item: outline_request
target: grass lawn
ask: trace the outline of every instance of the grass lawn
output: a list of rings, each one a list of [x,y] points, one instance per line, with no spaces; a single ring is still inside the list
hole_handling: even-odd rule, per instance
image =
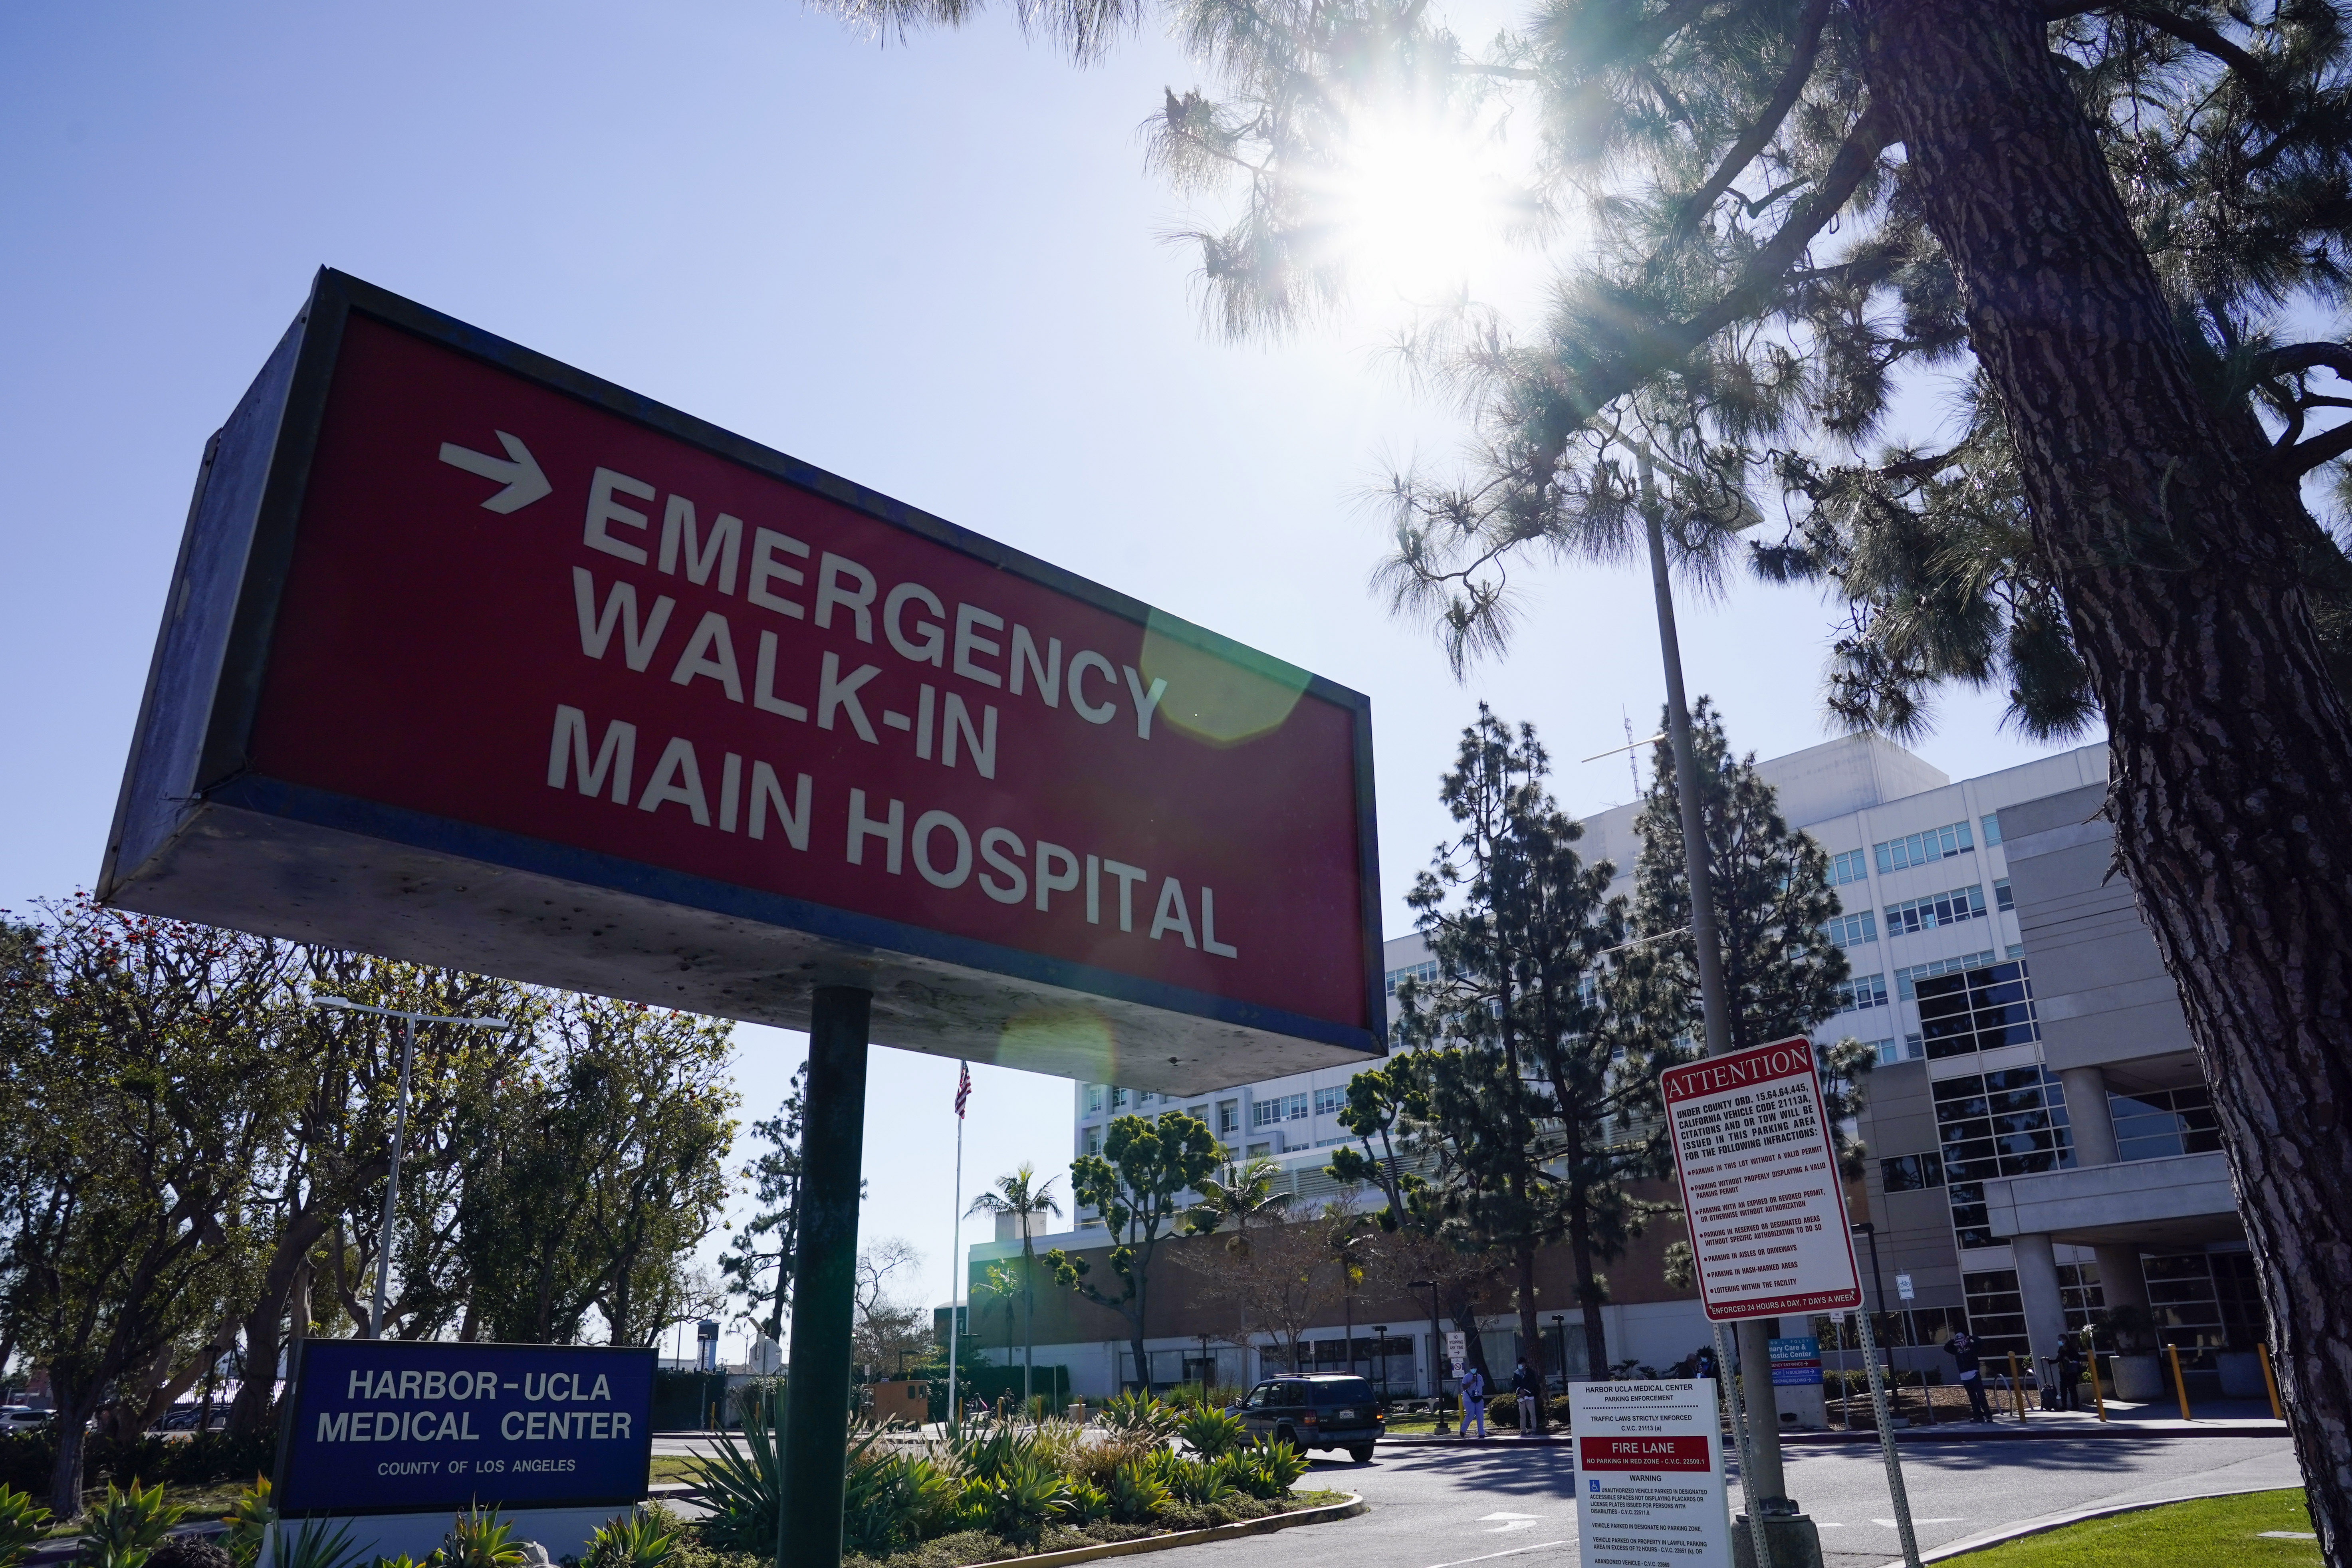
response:
[[[688,1456],[657,1456],[651,1459],[650,1482],[658,1483],[692,1480],[696,1478],[692,1468],[699,1462]]]
[[[2080,1523],[1948,1560],[1973,1568],[2176,1568],[2189,1564],[2230,1564],[2235,1568],[2279,1568],[2321,1563],[2316,1541],[2267,1538],[2265,1532],[2311,1532],[2312,1529],[2301,1488],[2238,1496],[2191,1500]]]

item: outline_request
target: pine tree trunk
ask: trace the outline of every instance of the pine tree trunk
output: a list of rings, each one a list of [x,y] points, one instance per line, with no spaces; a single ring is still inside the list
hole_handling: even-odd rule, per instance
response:
[[[1580,1301],[1589,1380],[1599,1382],[1608,1380],[1609,1368],[1599,1283],[1595,1272],[1589,1228],[1580,1218],[1571,1223],[1570,1233],[1570,1254]],[[1584,1210],[1580,1194],[1573,1207],[1580,1217]]]
[[[1891,115],[1926,221],[1955,261],[1974,347],[1997,394],[2018,453],[2038,544],[2054,574],[2112,736],[2110,807],[2120,860],[2179,990],[2218,1113],[2269,1313],[2279,1376],[2326,1560],[2341,1568],[2352,1558],[2352,1145],[2343,1121],[2352,1095],[2352,721],[2321,657],[2296,576],[2294,542],[2309,530],[2292,480],[2269,469],[2242,421],[2225,423],[2200,399],[2163,293],[2132,231],[2088,124],[2048,52],[2040,10],[2027,0],[1856,0],[1866,31],[1865,71],[1874,107]]]
[[[1540,1431],[1547,1426],[1541,1392],[1544,1364],[1536,1297],[1535,1272],[1536,1247],[1525,1243],[1515,1249],[1521,1343],[1527,1366],[1537,1381],[1538,1392],[1535,1400],[1534,1430]]]

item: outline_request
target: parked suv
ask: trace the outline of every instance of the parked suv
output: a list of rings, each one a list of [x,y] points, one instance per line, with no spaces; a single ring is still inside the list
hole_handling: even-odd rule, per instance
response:
[[[48,1424],[52,1412],[18,1405],[0,1406],[0,1433],[40,1430]]]
[[[1234,1410],[1254,1436],[1267,1436],[1298,1449],[1346,1449],[1358,1463],[1370,1463],[1384,1422],[1370,1382],[1363,1377],[1339,1374],[1279,1376],[1258,1384]]]

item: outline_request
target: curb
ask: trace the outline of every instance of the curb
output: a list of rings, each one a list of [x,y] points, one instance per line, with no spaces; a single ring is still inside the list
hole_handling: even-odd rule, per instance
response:
[[[2047,1515],[1984,1533],[1922,1552],[1921,1563],[1941,1562],[2075,1524],[2211,1498],[2243,1496],[2288,1489],[2259,1485],[2180,1497],[2092,1507]],[[1885,1564],[1883,1568],[1906,1568],[1900,1556]]]
[[[1957,1423],[1942,1428],[1916,1427],[1897,1429],[1897,1442],[2000,1442],[2126,1438],[2284,1437],[2292,1435],[2285,1424],[2266,1421],[2256,1423],[2199,1423],[2192,1428],[2173,1427],[2151,1429],[2123,1422],[2084,1426],[1969,1429]],[[1383,1436],[1377,1447],[1433,1447],[1507,1450],[1513,1447],[1566,1447],[1573,1438],[1549,1435],[1529,1437],[1502,1436],[1480,1440],[1415,1434],[1411,1436]],[[1782,1446],[1878,1445],[1875,1431],[1781,1431]]]
[[[1363,1514],[1369,1507],[1360,1494],[1349,1494],[1343,1502],[1197,1530],[1024,1556],[976,1564],[971,1568],[1049,1568],[1113,1557],[1167,1550],[1218,1540],[1266,1533],[1297,1526],[1334,1521]]]

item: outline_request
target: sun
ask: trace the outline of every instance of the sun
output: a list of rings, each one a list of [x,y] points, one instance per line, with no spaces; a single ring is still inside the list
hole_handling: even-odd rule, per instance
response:
[[[1376,309],[1397,300],[1419,308],[1461,296],[1504,258],[1510,206],[1500,139],[1454,117],[1428,113],[1397,113],[1366,121],[1352,129],[1347,155],[1335,173],[1332,194],[1352,292],[1361,305]]]

